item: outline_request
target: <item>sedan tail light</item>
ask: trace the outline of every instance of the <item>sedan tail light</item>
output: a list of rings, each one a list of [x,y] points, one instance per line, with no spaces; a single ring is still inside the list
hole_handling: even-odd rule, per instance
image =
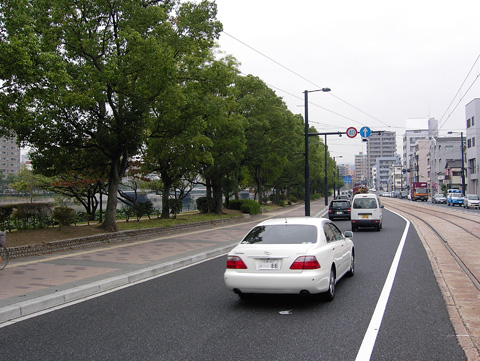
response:
[[[229,269],[247,269],[247,267],[241,258],[237,256],[228,256],[227,261],[226,268]]]
[[[317,260],[315,256],[299,256],[293,263],[290,268],[290,269],[295,270],[293,269],[302,270],[313,269],[317,269],[321,268],[321,267]]]

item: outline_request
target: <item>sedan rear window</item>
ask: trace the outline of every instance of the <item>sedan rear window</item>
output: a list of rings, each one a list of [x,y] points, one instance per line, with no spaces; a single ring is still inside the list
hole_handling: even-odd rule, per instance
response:
[[[343,202],[332,202],[331,205],[332,207],[339,208],[345,208],[349,207],[349,203],[345,201]]]
[[[259,243],[266,244],[312,244],[317,242],[317,227],[310,225],[298,225],[286,224],[284,225],[274,225],[258,226],[252,229],[242,241],[241,244],[255,244]]]

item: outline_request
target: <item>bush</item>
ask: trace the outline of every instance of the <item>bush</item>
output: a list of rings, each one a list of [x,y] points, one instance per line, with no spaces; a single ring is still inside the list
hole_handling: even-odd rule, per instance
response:
[[[214,204],[215,206],[214,199],[210,197],[210,198],[205,197],[201,197],[196,200],[197,208],[201,213],[208,213],[214,209]]]
[[[230,200],[229,202],[228,209],[235,210],[241,210],[241,205],[242,207],[243,200]]]
[[[298,200],[296,196],[292,195],[290,195],[288,199],[289,202],[294,203],[298,202]]]
[[[247,199],[242,201],[241,211],[244,213],[253,215],[261,213],[261,207],[259,203],[255,201]]]
[[[76,214],[74,209],[66,207],[55,207],[53,211],[53,218],[57,220],[60,226],[69,226],[75,222],[75,218]]]

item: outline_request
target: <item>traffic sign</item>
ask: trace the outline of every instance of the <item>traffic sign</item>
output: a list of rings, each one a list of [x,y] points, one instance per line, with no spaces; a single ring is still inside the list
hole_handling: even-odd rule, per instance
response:
[[[361,128],[359,132],[362,137],[364,138],[368,138],[371,134],[371,129],[368,127],[365,126]]]
[[[354,127],[350,127],[346,130],[346,134],[349,138],[353,138],[356,137],[357,133],[357,129]]]

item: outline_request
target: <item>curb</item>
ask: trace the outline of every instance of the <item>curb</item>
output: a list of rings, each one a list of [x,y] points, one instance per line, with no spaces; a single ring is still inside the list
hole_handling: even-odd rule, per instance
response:
[[[141,270],[131,272],[89,284],[76,287],[68,290],[22,302],[0,308],[0,328],[9,324],[9,321],[13,322],[17,319],[23,317],[39,312],[46,311],[51,308],[62,306],[66,306],[70,303],[81,300],[94,295],[113,290],[120,287],[132,285],[142,281],[160,276],[171,271],[205,261],[228,253],[237,243],[230,244],[232,245],[225,246],[206,252],[149,267]]]

